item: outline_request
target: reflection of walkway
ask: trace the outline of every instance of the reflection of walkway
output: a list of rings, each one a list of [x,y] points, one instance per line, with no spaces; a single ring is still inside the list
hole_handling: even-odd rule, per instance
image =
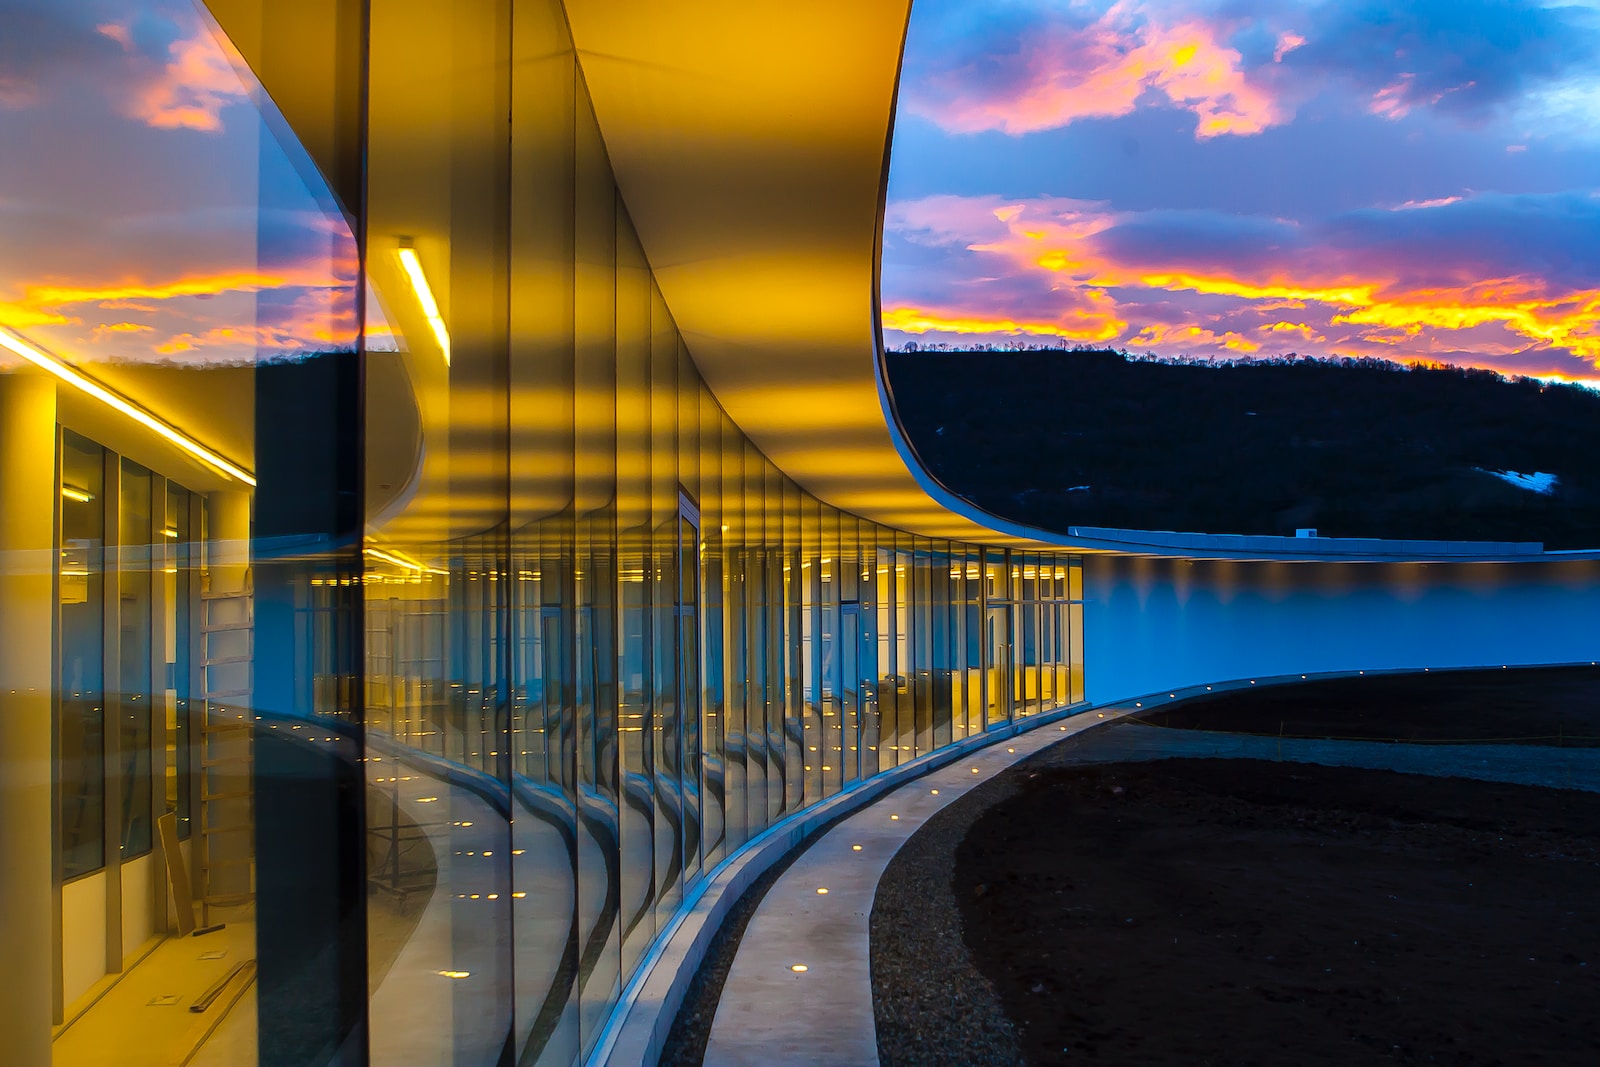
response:
[[[405,815],[425,829],[438,866],[436,885],[426,901],[414,900],[407,907],[423,907],[423,914],[371,997],[371,1060],[375,1067],[496,1062],[512,1022],[507,1015],[513,971],[510,946],[516,944],[515,972],[520,1002],[538,1002],[555,982],[570,932],[573,895],[570,858],[563,836],[547,822],[535,817],[518,818],[514,838],[499,807],[477,792],[427,773],[427,768],[395,761],[408,775],[401,775],[399,802]],[[538,905],[517,910],[518,929],[512,938],[511,870],[515,870],[517,891]]]
[[[879,877],[899,847],[940,808],[1017,761],[1059,742],[1040,758],[1054,765],[1191,757],[1275,759],[1600,791],[1600,750],[1508,745],[1436,745],[1285,739],[1154,727],[1135,721],[1104,722],[1089,713],[1066,721],[1067,738],[1054,726],[1017,737],[901,787],[835,826],[797,859],[769,890],[749,923],[726,980],[704,1057],[707,1067],[776,1064],[876,1065],[878,1061],[871,984],[869,919]],[[1101,713],[1110,721],[1134,709],[1120,704]]]

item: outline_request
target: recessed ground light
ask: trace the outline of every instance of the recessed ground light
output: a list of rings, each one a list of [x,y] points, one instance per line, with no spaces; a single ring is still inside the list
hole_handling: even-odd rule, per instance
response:
[[[1015,748],[1013,747],[1008,747],[1007,751],[1009,752],[1007,753],[1015,753]]]
[[[971,773],[977,774],[981,771],[976,767],[971,768]]]
[[[816,891],[817,895],[827,895],[829,891],[826,887],[818,887]]]
[[[897,814],[893,814],[890,816],[891,820],[898,821],[901,817]]]
[[[1212,691],[1212,686],[1209,685],[1205,687],[1208,691]]]
[[[1136,707],[1142,707],[1142,702],[1136,702]]]
[[[936,789],[931,789],[931,795],[938,795],[940,790]]]
[[[863,847],[859,844],[852,844],[852,851],[861,851]]]
[[[807,965],[801,964],[792,964],[790,970],[796,973],[805,973],[808,969]]]

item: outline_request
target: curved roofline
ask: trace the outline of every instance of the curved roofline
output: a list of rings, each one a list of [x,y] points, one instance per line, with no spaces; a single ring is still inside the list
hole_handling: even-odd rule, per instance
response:
[[[1076,529],[1064,535],[993,516],[953,493],[928,471],[901,426],[885,371],[880,284],[889,174],[911,0],[809,0],[804,4],[749,4],[747,0],[565,0],[575,45],[621,194],[666,301],[701,376],[732,419],[766,456],[810,493],[849,513],[921,536],[1009,547],[1200,558],[1311,560],[1521,561],[1556,558],[1524,546],[1484,543],[1258,538]]]

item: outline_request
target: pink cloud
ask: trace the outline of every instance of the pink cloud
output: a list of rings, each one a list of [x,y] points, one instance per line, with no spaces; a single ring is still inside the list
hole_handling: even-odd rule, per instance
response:
[[[96,31],[103,36],[118,43],[125,53],[131,53],[136,49],[129,28],[125,25],[117,23],[106,23],[96,27]]]
[[[228,56],[216,39],[202,29],[195,36],[174,41],[170,46],[168,60],[157,76],[131,92],[121,106],[128,116],[160,129],[190,129],[205,132],[219,132],[222,128],[221,115],[224,109],[247,98],[248,92]]]
[[[1289,115],[1270,90],[1243,69],[1241,54],[1223,43],[1221,29],[1195,17],[1172,25],[1135,21],[1124,5],[1117,5],[1085,28],[1051,26],[1022,45],[1020,63],[1024,76],[1013,84],[987,85],[971,77],[944,80],[956,90],[937,102],[922,93],[912,99],[912,107],[953,133],[998,130],[1015,135],[1062,127],[1080,119],[1117,117],[1131,113],[1149,93],[1196,115],[1196,139],[1252,135],[1285,121]],[[1280,39],[1277,59],[1304,41],[1288,33]]]

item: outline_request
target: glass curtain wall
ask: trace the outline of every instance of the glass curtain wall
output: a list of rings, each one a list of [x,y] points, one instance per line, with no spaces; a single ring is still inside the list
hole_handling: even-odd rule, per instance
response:
[[[62,6],[82,47],[203,65],[212,94],[169,115],[136,115],[98,98],[93,113],[61,112],[71,93],[0,110],[7,136],[53,145],[39,130],[72,130],[84,188],[44,181],[16,155],[0,160],[6,197],[61,212],[94,209],[118,281],[87,277],[35,307],[0,303],[0,490],[8,517],[0,559],[42,559],[36,573],[0,569],[1,759],[51,768],[48,795],[7,794],[3,923],[35,940],[16,972],[51,978],[0,1000],[7,1035],[32,1035],[18,1062],[90,1063],[114,1046],[127,1062],[218,1064],[576,1064],[594,1047],[625,986],[693,889],[757,834],[860,781],[1012,719],[1083,698],[1079,563],[916,537],[829,507],[784,475],[733,422],[698,375],[617,185],[558,0],[386,0],[318,5],[314,27],[243,0],[189,6],[87,0]],[[151,418],[131,420],[45,366],[55,360]],[[186,219],[156,256],[130,219]],[[159,1012],[126,977],[181,975]],[[133,182],[123,156],[136,136],[150,173]],[[17,873],[50,868],[35,897]],[[61,241],[4,259],[12,271]],[[30,278],[5,276],[6,293],[32,293]]]

